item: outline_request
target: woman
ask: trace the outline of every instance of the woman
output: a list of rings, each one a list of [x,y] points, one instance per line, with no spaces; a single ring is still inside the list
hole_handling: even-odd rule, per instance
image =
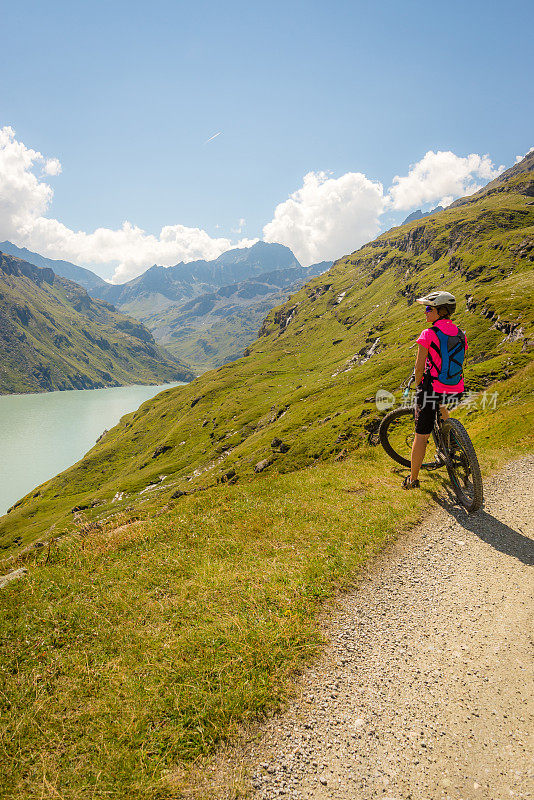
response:
[[[404,479],[403,489],[419,488],[418,475],[423,462],[428,440],[433,428],[437,411],[440,407],[442,419],[447,419],[449,415],[447,408],[455,406],[461,398],[464,390],[463,375],[463,364],[467,346],[465,334],[449,319],[456,309],[456,299],[451,293],[441,290],[436,290],[416,301],[425,306],[427,327],[417,339],[418,351],[415,366],[416,401],[415,408],[415,435],[411,455],[411,474]]]

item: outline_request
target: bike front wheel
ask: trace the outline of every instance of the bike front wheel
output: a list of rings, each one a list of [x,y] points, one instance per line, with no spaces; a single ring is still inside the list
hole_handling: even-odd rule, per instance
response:
[[[483,504],[483,487],[481,471],[474,447],[465,428],[457,419],[450,418],[443,423],[442,434],[448,454],[446,465],[454,491],[460,503],[471,513],[481,508]]]
[[[413,406],[405,406],[389,412],[383,419],[380,425],[379,432],[380,441],[384,449],[393,460],[405,467],[411,467],[411,452],[415,434],[415,414]],[[443,466],[445,462],[438,449],[438,441],[434,430],[427,446],[426,455],[427,460],[422,464],[422,468],[433,469]]]

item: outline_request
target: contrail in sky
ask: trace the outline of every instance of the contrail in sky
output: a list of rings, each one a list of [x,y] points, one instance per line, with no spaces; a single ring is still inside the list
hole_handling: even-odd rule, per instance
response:
[[[209,138],[205,143],[206,144],[214,139],[220,135],[221,135],[222,132],[218,132]]]

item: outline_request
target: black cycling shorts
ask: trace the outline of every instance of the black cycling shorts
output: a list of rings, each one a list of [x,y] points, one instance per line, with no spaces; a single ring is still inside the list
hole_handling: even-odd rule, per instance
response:
[[[415,404],[415,432],[421,434],[430,434],[433,429],[437,411],[440,405],[444,405],[449,409],[453,408],[462,400],[463,393],[437,393],[423,389],[421,384],[416,391]]]

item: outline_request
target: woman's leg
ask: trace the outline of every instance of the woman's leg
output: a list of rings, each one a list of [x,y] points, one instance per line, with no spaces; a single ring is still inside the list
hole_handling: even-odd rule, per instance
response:
[[[412,483],[417,479],[424,457],[430,433],[426,434],[415,433],[414,441],[412,446],[411,457],[411,479]]]

